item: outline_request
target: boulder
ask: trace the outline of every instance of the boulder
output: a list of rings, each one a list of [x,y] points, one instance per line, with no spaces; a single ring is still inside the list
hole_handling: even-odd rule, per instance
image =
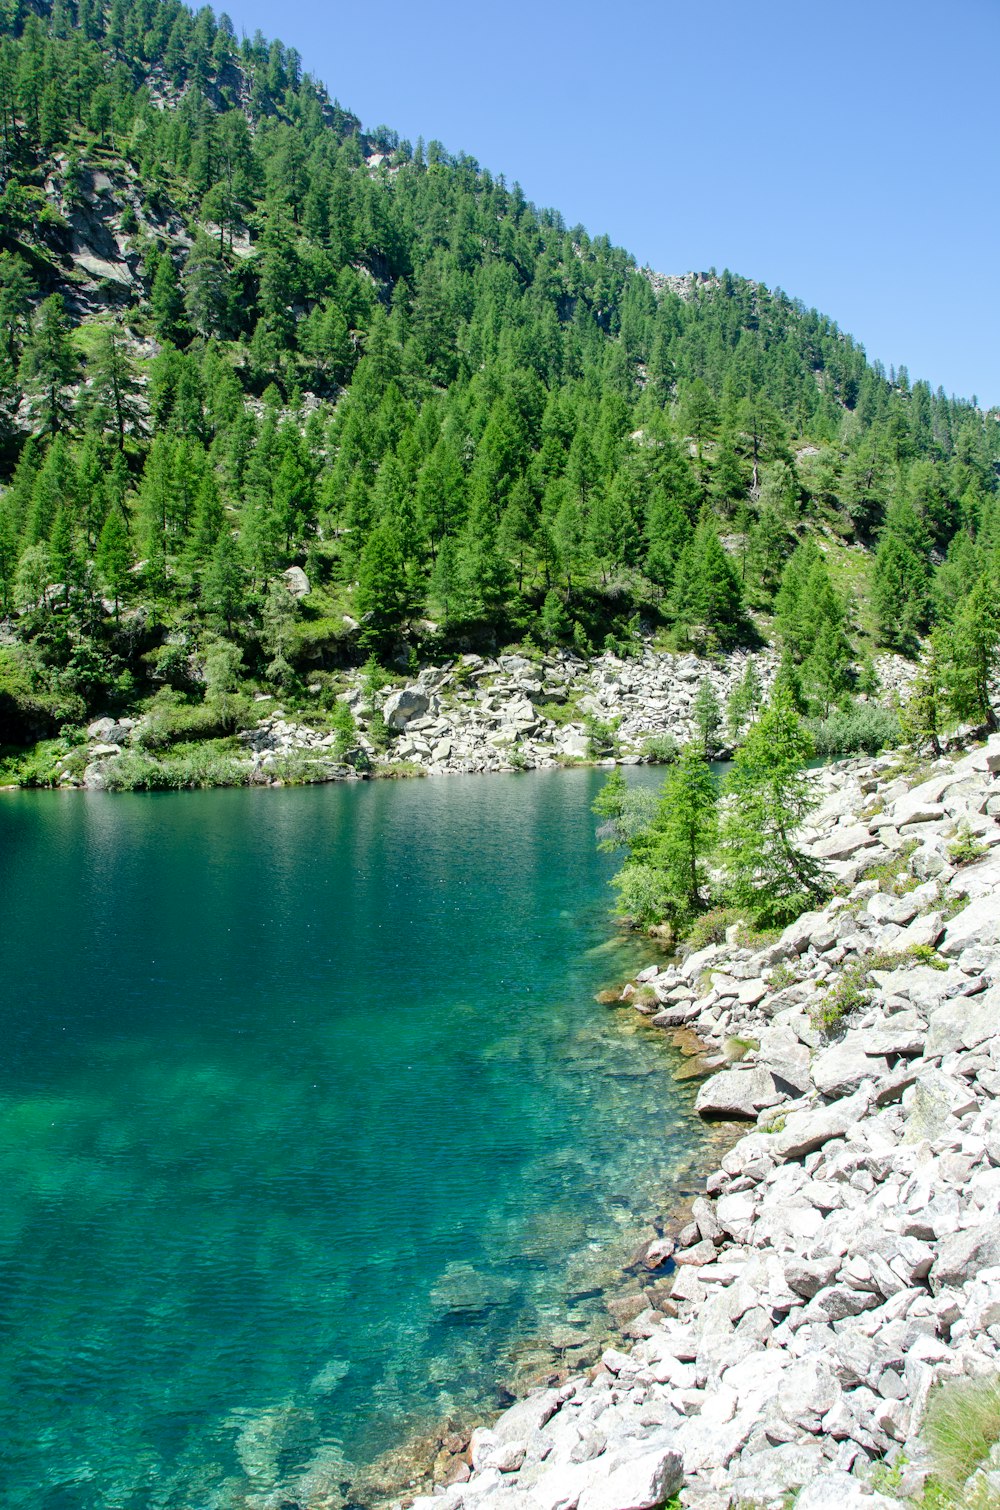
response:
[[[867,912],[879,923],[891,923],[901,926],[906,926],[916,917],[919,910],[918,904],[909,896],[898,897],[879,893],[871,897],[867,904]]]
[[[971,1050],[988,1041],[1000,1031],[1000,987],[994,986],[977,997],[956,999],[944,1003],[931,1013],[928,1023],[925,1052],[928,1057],[942,1055],[962,1049]]]
[[[902,1094],[905,1128],[904,1142],[915,1143],[940,1137],[947,1129],[951,1120],[976,1107],[976,1098],[965,1082],[932,1068],[919,1076],[915,1083]]]
[[[992,852],[978,861],[962,868],[955,877],[952,884],[952,889],[961,895],[974,900],[982,897],[995,896],[1000,892],[1000,855]]]
[[[640,1455],[604,1474],[600,1473],[600,1458],[591,1466],[595,1476],[579,1497],[579,1510],[652,1510],[676,1494],[683,1482],[684,1468],[680,1454],[672,1449],[662,1448]]]
[[[865,827],[860,824],[847,827],[837,828],[829,835],[821,839],[811,846],[814,854],[830,860],[848,860],[860,851],[874,847],[878,842],[877,838]]]
[[[842,1099],[827,1107],[790,1113],[782,1130],[768,1139],[775,1155],[785,1160],[798,1159],[821,1147],[832,1138],[843,1137],[866,1113],[871,1103],[870,1098],[863,1088],[853,1095]]]
[[[713,1076],[701,1087],[695,1105],[696,1111],[705,1118],[729,1118],[755,1120],[761,1110],[777,1105],[786,1098],[785,1093],[778,1089],[770,1071],[762,1066],[726,1070]]]
[[[1000,944],[1000,906],[995,894],[981,896],[974,900],[947,923],[943,940],[938,947],[941,954],[949,959],[959,955],[970,945],[980,945],[995,946]]]
[[[942,816],[944,810],[941,801],[942,794],[955,782],[954,772],[950,771],[920,784],[898,798],[893,805],[890,816],[897,828],[932,820]]]
[[[282,573],[282,577],[288,592],[293,598],[302,598],[310,592],[310,582],[304,570],[297,566],[291,566]]]
[[[806,1484],[796,1498],[795,1503],[796,1510],[900,1510],[900,1501],[878,1493],[846,1471],[830,1471],[819,1474]]]
[[[871,1076],[879,1077],[888,1072],[888,1062],[873,1049],[870,1056],[866,1043],[867,1034],[850,1032],[845,1038],[816,1056],[812,1063],[811,1074],[817,1089],[824,1095],[835,1097],[846,1095]]]
[[[386,723],[391,730],[403,730],[411,720],[421,716],[427,712],[430,704],[428,694],[420,687],[410,686],[391,693],[386,699],[383,710]]]
[[[1000,1265],[1000,1230],[994,1225],[985,1225],[957,1232],[944,1238],[939,1247],[937,1257],[930,1271],[930,1286],[935,1293],[946,1287],[964,1285],[975,1278],[981,1270]]]

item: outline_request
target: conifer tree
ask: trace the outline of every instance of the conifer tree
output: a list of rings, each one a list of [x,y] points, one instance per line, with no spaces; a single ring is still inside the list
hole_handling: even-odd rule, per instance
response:
[[[722,709],[714,687],[709,677],[703,677],[692,706],[692,716],[704,758],[709,759],[715,751],[718,734],[722,724]]]
[[[20,362],[19,377],[30,396],[32,416],[38,428],[54,436],[69,425],[72,409],[66,392],[77,374],[78,361],[70,340],[63,298],[58,294],[52,294],[42,302],[33,321]]]
[[[113,600],[116,621],[118,620],[121,602],[125,596],[130,579],[132,563],[132,553],[127,530],[120,510],[113,505],[109,510],[101,530],[97,546],[95,562],[100,581]]]
[[[728,894],[734,905],[748,909],[753,919],[768,926],[785,922],[823,894],[822,865],[795,845],[795,834],[819,800],[803,769],[812,752],[812,742],[800,720],[786,689],[777,687],[767,708],[738,751],[724,789],[726,803],[720,829],[720,852]]]

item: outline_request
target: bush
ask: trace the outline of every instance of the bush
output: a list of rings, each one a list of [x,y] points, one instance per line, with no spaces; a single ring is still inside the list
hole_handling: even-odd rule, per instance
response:
[[[670,734],[648,736],[643,747],[643,753],[647,761],[652,764],[672,764],[678,759],[680,748],[677,741]]]
[[[863,961],[850,966],[842,972],[833,987],[813,1010],[811,1014],[816,1025],[826,1032],[838,1027],[843,1019],[867,1006],[871,999],[870,961]]]
[[[206,703],[192,703],[170,688],[162,688],[148,706],[134,736],[134,742],[142,749],[148,751],[164,750],[178,743],[206,740],[228,732],[218,709]]]
[[[210,744],[192,747],[181,754],[168,759],[159,759],[148,754],[127,752],[109,762],[105,770],[106,790],[114,792],[146,791],[243,785],[247,777],[247,765]]]
[[[955,838],[948,846],[948,854],[956,866],[967,864],[979,858],[987,852],[987,845],[983,843],[972,833],[967,824],[963,822]]]
[[[884,749],[896,746],[903,737],[898,717],[893,711],[872,703],[856,703],[846,710],[838,710],[825,719],[809,721],[808,726],[812,735],[816,756],[826,757],[854,753],[877,754]]]
[[[724,943],[727,929],[734,923],[742,920],[743,914],[736,908],[714,908],[697,917],[686,932],[685,943],[691,952],[697,952],[711,945]]]
[[[586,714],[583,719],[591,758],[599,758],[603,756],[617,756],[619,748],[617,738],[617,730],[622,720],[620,715],[608,721],[602,721],[594,714]]]

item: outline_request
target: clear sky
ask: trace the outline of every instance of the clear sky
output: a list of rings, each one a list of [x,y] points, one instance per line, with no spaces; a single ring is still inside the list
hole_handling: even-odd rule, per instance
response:
[[[664,272],[727,267],[816,306],[863,343],[870,356],[985,404],[1000,404],[1000,309],[997,297],[998,187],[997,68],[1000,57],[1000,0],[732,0],[636,0],[619,5],[586,0],[514,0],[488,7],[471,0],[384,0],[376,6],[297,0],[227,0],[236,32],[259,30],[299,49],[305,67],[370,128],[383,122],[410,139],[434,139],[521,184],[528,198],[626,247],[638,260]]]

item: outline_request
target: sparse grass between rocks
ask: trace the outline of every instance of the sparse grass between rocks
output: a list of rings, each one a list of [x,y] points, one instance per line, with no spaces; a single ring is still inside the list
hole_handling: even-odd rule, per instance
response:
[[[990,1460],[991,1453],[1000,1441],[1000,1377],[943,1382],[931,1395],[922,1433],[931,1455],[933,1475],[925,1491],[923,1504],[927,1506],[969,1505],[996,1505],[1000,1496],[985,1483],[979,1493],[970,1490],[968,1479]]]

